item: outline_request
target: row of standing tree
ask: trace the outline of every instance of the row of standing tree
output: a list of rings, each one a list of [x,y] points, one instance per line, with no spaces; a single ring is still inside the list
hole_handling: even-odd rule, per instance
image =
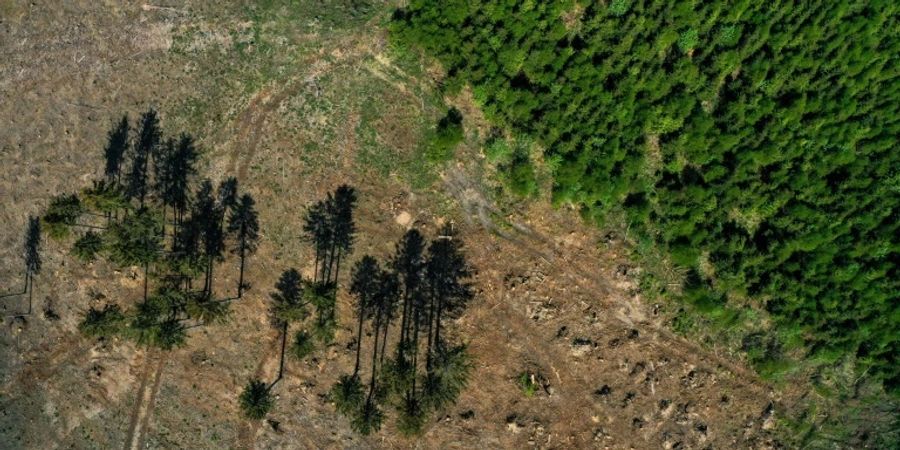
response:
[[[462,252],[462,241],[448,224],[430,244],[418,230],[409,230],[397,245],[395,254],[383,263],[366,254],[353,265],[347,291],[354,298],[355,328],[355,359],[353,372],[340,377],[330,392],[337,410],[348,418],[353,429],[364,435],[376,431],[382,426],[385,404],[396,409],[398,427],[408,435],[422,431],[428,413],[453,403],[466,383],[471,366],[464,345],[450,343],[444,331],[448,319],[457,317],[473,294],[468,280],[473,273]],[[325,344],[332,341],[337,320],[335,307],[341,263],[352,251],[356,228],[353,217],[356,195],[353,187],[341,186],[323,200],[309,206],[305,217],[304,232],[314,251],[312,278],[306,279],[294,268],[283,271],[271,296],[273,325],[280,328],[281,346],[278,375],[270,384],[256,378],[249,381],[239,399],[245,415],[253,420],[263,418],[273,405],[271,390],[282,379],[290,324],[299,323],[309,327],[296,331],[290,353],[302,359],[314,350],[314,338]],[[363,377],[363,350],[368,351],[368,375]],[[315,308],[315,317],[308,321],[311,306]]]
[[[236,178],[227,178],[216,186],[208,179],[198,179],[199,151],[190,135],[164,138],[157,113],[151,109],[142,114],[134,131],[126,115],[108,134],[103,177],[79,193],[55,196],[41,219],[30,218],[24,247],[25,289],[4,296],[31,294],[34,276],[41,270],[41,229],[58,241],[72,241],[72,253],[85,263],[102,257],[119,266],[137,266],[143,270],[143,295],[131,305],[110,302],[88,310],[78,328],[87,336],[105,338],[116,335],[132,339],[140,344],[168,350],[185,344],[187,329],[225,319],[230,301],[240,299],[248,285],[244,279],[245,260],[258,248],[259,228],[254,200],[249,194],[240,195]],[[444,332],[448,320],[458,315],[473,295],[468,280],[473,274],[462,252],[462,242],[448,224],[430,244],[418,230],[412,229],[401,238],[394,255],[383,263],[366,254],[353,265],[348,291],[354,297],[355,326],[355,362],[353,372],[342,376],[330,392],[339,412],[349,417],[352,428],[365,435],[381,428],[386,404],[396,408],[399,428],[408,435],[421,432],[428,413],[454,402],[466,383],[471,366],[464,345],[452,344]],[[278,376],[270,383],[252,379],[239,398],[246,417],[263,418],[273,404],[271,391],[283,377],[290,325],[300,323],[290,347],[292,355],[302,359],[315,350],[315,339],[324,344],[332,343],[337,323],[336,305],[341,266],[351,255],[356,235],[354,211],[358,197],[353,187],[344,185],[309,207],[304,218],[304,236],[314,249],[312,277],[305,279],[296,268],[283,271],[272,293],[271,319],[281,336]],[[217,298],[213,282],[215,266],[223,261],[228,249],[240,259],[235,296]],[[369,352],[368,381],[363,385],[363,351]]]
[[[342,377],[331,392],[339,411],[348,416],[354,429],[363,434],[379,430],[383,419],[383,405],[389,404],[397,411],[397,426],[404,434],[416,434],[421,431],[429,413],[454,403],[467,381],[471,365],[464,345],[452,344],[442,332],[448,319],[458,316],[472,297],[472,290],[468,280],[473,274],[462,252],[462,243],[451,225],[445,225],[430,245],[418,230],[412,228],[400,239],[394,255],[383,264],[367,254],[353,268],[350,290],[355,299],[357,322],[356,361],[353,373]],[[360,357],[365,335],[363,329],[367,321],[371,332],[371,363],[367,390],[362,387]],[[386,357],[391,328],[395,329],[392,356]]]
[[[336,311],[336,299],[341,260],[347,257],[353,246],[355,231],[353,212],[357,201],[355,189],[343,184],[324,199],[310,206],[304,219],[304,236],[314,247],[313,274],[311,278],[304,278],[296,268],[289,268],[282,273],[272,293],[271,319],[272,325],[278,328],[281,336],[279,368],[276,378],[270,384],[259,379],[251,379],[240,396],[240,405],[246,417],[253,419],[262,419],[273,405],[271,391],[283,377],[290,324],[303,324],[304,328],[296,331],[291,347],[291,354],[301,359],[313,352],[315,347],[314,339],[326,344],[332,343],[337,322]],[[316,316],[310,321],[306,321],[313,313],[313,308]]]
[[[41,221],[51,237],[63,241],[76,232],[72,253],[87,263],[101,256],[118,266],[137,266],[143,269],[143,295],[130,309],[116,302],[90,308],[79,328],[87,335],[105,337],[120,335],[131,338],[142,344],[168,349],[183,345],[188,328],[222,320],[228,312],[228,302],[240,298],[247,286],[244,280],[245,260],[256,250],[259,227],[254,199],[250,194],[240,194],[236,178],[227,178],[216,186],[208,179],[198,179],[199,150],[188,134],[169,139],[163,135],[157,112],[151,109],[141,114],[134,131],[126,115],[109,132],[104,154],[103,177],[81,192],[54,196]],[[240,259],[237,288],[232,296],[218,298],[213,284],[215,266],[224,261],[228,249]],[[151,278],[155,285],[151,291]]]

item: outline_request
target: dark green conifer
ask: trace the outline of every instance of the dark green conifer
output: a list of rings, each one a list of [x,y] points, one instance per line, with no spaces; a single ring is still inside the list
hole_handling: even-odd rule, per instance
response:
[[[126,192],[130,198],[137,199],[142,208],[145,204],[146,196],[150,187],[150,163],[155,158],[161,138],[158,115],[152,108],[141,115],[135,143],[132,149],[131,160],[131,166],[126,185]]]
[[[239,397],[239,401],[240,407],[245,417],[252,420],[259,420],[265,417],[274,405],[274,400],[271,396],[269,386],[259,379],[251,379],[248,383]]]
[[[256,250],[259,237],[259,226],[255,206],[255,202],[250,194],[244,194],[237,203],[231,214],[228,226],[228,232],[234,236],[235,242],[232,252],[238,255],[240,259],[240,264],[238,286],[238,298],[241,298],[245,287],[244,282],[244,276],[245,262],[246,258]]]
[[[129,126],[127,114],[123,116],[116,126],[109,132],[107,145],[104,150],[105,162],[104,173],[106,178],[106,182],[116,186],[121,178],[121,169],[128,149],[129,141]]]

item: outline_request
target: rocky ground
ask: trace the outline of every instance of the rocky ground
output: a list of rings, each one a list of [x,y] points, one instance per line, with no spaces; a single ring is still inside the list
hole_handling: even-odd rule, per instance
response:
[[[5,291],[21,287],[21,232],[29,214],[38,214],[52,195],[85,187],[97,176],[106,131],[124,112],[134,117],[150,104],[159,108],[166,131],[194,133],[204,149],[205,172],[215,180],[234,174],[260,204],[263,244],[247,268],[252,290],[233,306],[229,323],[193,329],[186,347],[165,353],[140,349],[127,342],[99,342],[81,337],[75,327],[89,306],[111,299],[137,299],[142,285],[141,270],[98,263],[83,265],[68,255],[69,242],[45,241],[44,268],[35,281],[33,313],[21,321],[7,317],[0,333],[0,440],[5,448],[567,448],[767,448],[778,396],[740,364],[674,336],[637,289],[620,233],[599,232],[587,226],[568,208],[552,209],[544,200],[520,204],[501,200],[483,175],[475,133],[477,114],[466,111],[467,142],[455,162],[430,170],[417,158],[417,145],[442,108],[434,74],[389,45],[381,25],[385,7],[362,15],[318,1],[241,3],[195,2],[160,4],[86,1],[0,1],[0,125],[0,200],[0,283]],[[343,182],[360,190],[359,239],[354,255],[388,255],[404,230],[413,225],[432,235],[439,222],[458,222],[476,275],[477,297],[452,331],[467,343],[476,363],[471,383],[454,407],[444,411],[419,439],[402,438],[391,425],[367,439],[352,434],[346,419],[336,414],[326,394],[339,375],[352,369],[352,323],[347,296],[340,296],[341,327],[335,343],[307,361],[288,360],[285,380],[276,387],[277,403],[267,421],[249,422],[239,416],[236,398],[249,376],[272,377],[277,370],[279,335],[267,321],[268,294],[279,272],[288,267],[310,271],[311,248],[299,239],[302,208]],[[221,291],[235,285],[236,261],[228,260],[214,282]],[[26,297],[0,299],[0,309],[6,317],[28,308]],[[524,374],[539,387],[527,396],[517,381]]]

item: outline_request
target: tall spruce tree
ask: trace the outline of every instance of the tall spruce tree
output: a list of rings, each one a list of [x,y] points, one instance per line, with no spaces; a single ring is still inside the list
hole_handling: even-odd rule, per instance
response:
[[[40,221],[37,217],[29,216],[28,223],[26,228],[25,239],[23,249],[23,257],[25,269],[25,290],[29,296],[28,302],[29,304],[27,314],[31,314],[32,310],[33,286],[33,280],[34,276],[40,273],[42,266],[42,260],[40,255],[41,245],[41,230]]]
[[[260,379],[250,379],[239,397],[239,404],[242,412],[246,418],[253,420],[259,420],[265,417],[274,405],[274,400],[270,392],[270,387]]]
[[[328,252],[332,238],[333,231],[329,223],[326,201],[319,201],[310,206],[307,210],[304,219],[304,224],[303,228],[305,237],[313,245],[315,252],[315,270],[314,281],[319,282],[324,282],[325,274],[325,268]]]
[[[423,281],[425,265],[425,259],[424,255],[426,243],[424,238],[418,230],[412,229],[404,234],[397,246],[394,257],[391,262],[392,267],[397,274],[402,288],[402,299],[400,333],[395,364],[401,378],[409,381],[406,391],[407,397],[412,398],[414,391],[415,366],[417,361],[419,324],[423,315],[421,310],[425,305],[425,299]]]
[[[113,129],[109,131],[107,144],[104,150],[105,161],[104,174],[108,183],[114,184],[118,184],[121,178],[121,170],[129,145],[129,124],[127,115],[123,115],[121,119]]]
[[[244,282],[244,276],[245,262],[246,258],[256,250],[257,245],[259,238],[259,226],[253,198],[250,194],[243,194],[232,212],[229,221],[228,228],[228,232],[234,236],[235,243],[232,252],[238,255],[240,259],[240,264],[238,286],[238,298],[241,298],[245,287]]]
[[[278,377],[269,385],[269,390],[282,379],[284,367],[284,358],[288,331],[290,322],[302,320],[308,316],[306,308],[309,302],[304,300],[303,289],[303,281],[299,272],[295,269],[290,269],[283,272],[276,285],[276,291],[271,294],[273,305],[272,311],[275,324],[281,328],[282,339]]]
[[[153,167],[154,176],[152,185],[153,191],[156,197],[161,203],[162,221],[163,225],[162,234],[165,235],[168,208],[173,200],[174,170],[173,166],[176,149],[176,145],[174,139],[167,139],[159,144],[155,154],[155,163]]]
[[[363,323],[372,316],[376,303],[375,299],[379,294],[380,275],[381,269],[376,259],[367,254],[355,264],[351,273],[350,293],[356,297],[357,331],[356,354],[353,377],[358,376],[360,365],[360,358],[363,336]]]
[[[357,199],[354,187],[342,185],[335,190],[334,195],[330,199],[329,208],[330,222],[333,235],[331,249],[331,255],[329,263],[329,275],[331,275],[331,264],[334,264],[333,282],[337,285],[341,258],[352,250],[356,230],[353,215]]]
[[[379,377],[380,366],[379,361],[380,350],[384,348],[383,338],[386,334],[394,314],[394,306],[399,288],[397,280],[392,272],[379,270],[374,294],[372,298],[373,332],[374,337],[372,347],[371,368],[370,379],[366,399],[358,413],[352,418],[351,423],[354,429],[364,435],[380,429],[383,418],[383,413],[379,405],[379,387],[377,381]]]
[[[373,317],[379,293],[381,270],[377,261],[373,257],[366,255],[355,264],[351,272],[350,293],[354,295],[356,302],[355,306],[357,318],[356,345],[356,355],[354,369],[351,375],[343,375],[333,387],[330,393],[338,411],[351,419],[351,424],[354,429],[366,434],[371,430],[372,420],[366,420],[359,422],[360,413],[368,401],[363,392],[363,386],[359,376],[360,368],[360,360],[363,338],[363,326],[365,322]],[[373,365],[372,370],[377,370]]]
[[[214,263],[222,258],[224,247],[224,235],[221,223],[221,207],[216,199],[211,180],[206,179],[201,184],[197,192],[192,217],[193,225],[197,227],[205,261],[205,274],[203,290],[208,296],[212,296]]]
[[[378,367],[381,368],[384,364],[388,338],[388,332],[397,315],[398,306],[401,302],[401,289],[399,279],[396,272],[392,270],[382,270],[379,277],[378,296],[376,300],[375,308],[381,311],[383,318],[383,324],[381,328],[381,345],[380,349],[376,349],[378,353]]]
[[[162,250],[161,230],[162,226],[161,219],[155,212],[145,207],[139,209],[132,215],[127,217],[120,222],[114,222],[107,232],[107,246],[111,259],[115,262],[122,265],[138,265],[144,269],[144,295],[146,299],[148,292],[148,286],[149,266],[160,258]]]
[[[132,148],[131,161],[131,169],[128,176],[126,193],[131,197],[138,200],[141,207],[145,206],[145,201],[150,185],[150,163],[156,156],[157,149],[160,143],[161,135],[158,116],[155,110],[151,108],[140,116],[139,127],[135,143]]]
[[[197,174],[196,163],[199,156],[192,137],[186,134],[182,134],[178,141],[169,163],[171,174],[171,181],[169,193],[169,201],[174,211],[175,235],[184,220],[190,201],[190,188],[193,178]]]
[[[452,225],[448,223],[441,228],[439,236],[433,241],[429,247],[425,273],[430,296],[430,306],[428,350],[428,364],[430,368],[432,355],[437,352],[441,351],[444,345],[441,335],[443,319],[455,316],[463,310],[468,302],[473,296],[470,284],[468,280],[473,274],[462,252],[463,243],[458,237]]]

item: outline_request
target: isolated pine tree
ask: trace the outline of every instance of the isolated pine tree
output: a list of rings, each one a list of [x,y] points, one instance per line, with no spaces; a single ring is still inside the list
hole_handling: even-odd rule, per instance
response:
[[[244,416],[252,420],[259,420],[265,417],[274,405],[274,400],[271,395],[269,385],[258,379],[251,379],[248,383],[239,397],[239,403]]]

